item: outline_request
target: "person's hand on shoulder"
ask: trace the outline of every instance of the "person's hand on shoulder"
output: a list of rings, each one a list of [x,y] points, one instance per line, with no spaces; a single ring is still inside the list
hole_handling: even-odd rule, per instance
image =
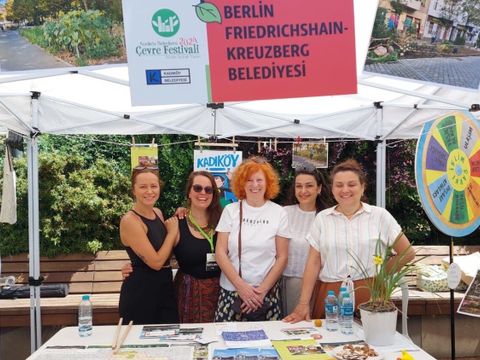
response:
[[[183,207],[180,207],[176,209],[174,216],[178,217],[178,219],[184,219],[187,214],[187,208]]]
[[[175,237],[176,238],[179,232],[179,224],[178,219],[175,215],[165,221],[165,224],[168,234],[174,235]]]

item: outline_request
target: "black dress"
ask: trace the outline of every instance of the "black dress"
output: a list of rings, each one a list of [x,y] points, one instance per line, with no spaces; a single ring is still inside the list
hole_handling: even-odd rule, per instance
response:
[[[133,272],[123,281],[120,294],[119,307],[120,316],[123,317],[123,323],[126,324],[131,320],[136,324],[178,323],[178,312],[173,283],[172,270],[168,265],[158,271],[151,268],[141,260],[130,247],[125,247],[132,264]],[[161,219],[156,215],[153,220],[144,217],[132,210],[136,214],[138,215],[147,227],[147,236],[155,251],[159,250],[165,239],[167,231]]]

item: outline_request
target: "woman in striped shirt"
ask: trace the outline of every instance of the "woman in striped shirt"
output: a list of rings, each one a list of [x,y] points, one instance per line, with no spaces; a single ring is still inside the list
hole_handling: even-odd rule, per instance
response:
[[[318,277],[317,292],[313,300],[312,317],[317,318],[324,318],[324,300],[328,290],[338,291],[342,281],[350,275],[354,281],[356,305],[368,301],[370,296],[367,289],[361,286],[366,282],[359,270],[355,269],[355,263],[351,255],[353,252],[366,267],[369,274],[373,275],[374,271],[373,257],[377,240],[379,235],[384,245],[393,244],[394,251],[398,254],[403,253],[401,260],[394,255],[389,261],[392,265],[396,262],[402,266],[413,259],[415,255],[406,236],[402,232],[400,226],[390,213],[383,208],[370,205],[362,201],[366,183],[366,176],[358,162],[350,159],[335,166],[331,173],[332,185],[332,193],[338,205],[322,211],[317,215],[307,236],[307,240],[310,244],[309,253],[304,273],[301,294],[297,305],[293,312],[285,318],[285,321],[295,322],[310,318],[310,302]]]

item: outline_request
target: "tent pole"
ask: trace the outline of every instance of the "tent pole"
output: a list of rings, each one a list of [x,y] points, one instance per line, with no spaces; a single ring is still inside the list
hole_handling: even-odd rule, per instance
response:
[[[29,227],[29,274],[30,296],[30,319],[31,341],[31,351],[32,353],[41,346],[41,324],[40,285],[41,281],[40,276],[39,231],[39,198],[38,175],[38,141],[37,137],[38,133],[34,132],[30,136],[27,143],[28,161],[28,205]],[[35,129],[38,124],[38,99],[39,93],[32,92],[32,124]]]
[[[381,138],[379,135],[376,138],[376,204],[377,206],[385,208],[386,204],[385,198],[386,180],[386,140]],[[373,102],[376,109],[377,129],[377,134],[383,134],[383,106],[382,102]]]
[[[376,204],[377,206],[385,208],[386,204],[386,198],[385,194],[386,190],[386,144],[385,140],[377,141],[376,153],[377,151],[376,158],[376,182],[377,180],[376,189]]]

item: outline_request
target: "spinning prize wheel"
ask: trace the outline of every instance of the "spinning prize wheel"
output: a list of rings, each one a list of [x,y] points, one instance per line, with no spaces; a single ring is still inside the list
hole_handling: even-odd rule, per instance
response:
[[[480,134],[479,123],[470,113],[462,112],[456,112],[431,121],[425,124],[417,144],[415,167],[415,172],[417,187],[423,206],[429,218],[437,228],[447,235],[458,237],[468,235],[480,226]]]

